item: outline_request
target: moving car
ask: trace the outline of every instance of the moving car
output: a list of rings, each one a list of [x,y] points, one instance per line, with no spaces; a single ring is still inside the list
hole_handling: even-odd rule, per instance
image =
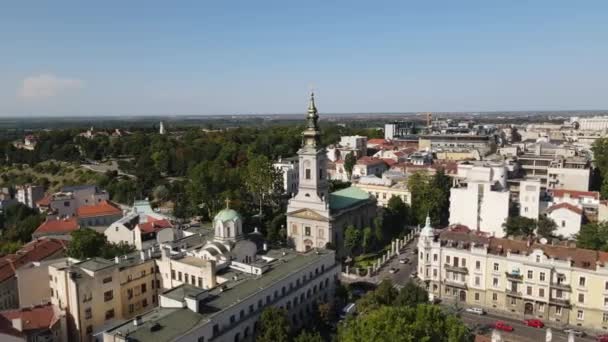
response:
[[[410,274],[410,278],[416,278],[417,276],[417,272],[414,272]]]
[[[544,323],[541,320],[537,319],[526,319],[528,320],[524,320],[524,325],[525,323],[528,327],[529,326],[537,328],[542,328],[544,327]]]
[[[484,315],[485,313],[485,312],[482,308],[472,307],[470,308],[466,308],[465,311],[471,313],[479,315]]]
[[[399,262],[401,264],[405,264],[409,263],[409,259],[407,258],[402,258],[404,259],[400,259]]]
[[[569,334],[571,333],[576,336],[578,337],[582,337],[586,335],[585,334],[584,332],[579,330],[573,329],[569,328],[571,329],[565,329],[564,332],[565,334]]]
[[[513,327],[501,321],[497,321],[494,325],[495,329],[496,329],[508,332],[512,332],[514,329]]]
[[[398,270],[395,268],[390,268],[389,271],[389,273],[393,274],[397,272]]]

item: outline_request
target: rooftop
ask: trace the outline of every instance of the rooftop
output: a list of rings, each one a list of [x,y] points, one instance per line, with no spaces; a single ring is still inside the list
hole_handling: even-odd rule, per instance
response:
[[[159,342],[170,341],[190,330],[203,321],[207,321],[217,313],[239,303],[241,301],[312,264],[329,255],[333,256],[334,252],[329,250],[312,251],[301,254],[289,249],[269,251],[268,255],[277,258],[269,263],[270,269],[261,276],[239,273],[239,280],[230,280],[222,284],[227,287],[222,291],[220,286],[210,290],[209,295],[200,308],[199,313],[195,313],[186,308],[178,309],[156,308],[142,316],[142,324],[136,327],[129,321],[108,330],[110,334],[119,333],[136,341],[149,341],[153,340]],[[177,290],[169,290],[169,296],[182,299],[185,294],[198,294],[201,290],[190,286]],[[161,329],[153,332],[149,328],[158,323]]]
[[[568,196],[572,198],[578,198],[589,197],[594,199],[599,200],[599,192],[595,191],[579,191],[575,190],[559,189],[551,189],[553,190],[549,190],[555,198],[556,197],[564,197]]]
[[[370,200],[370,195],[365,191],[361,189],[354,186],[349,187],[332,193],[330,193],[329,205],[331,210],[339,210],[343,209],[362,203],[362,202]]]
[[[30,262],[37,261],[42,261],[59,253],[67,248],[65,241],[57,239],[45,238],[41,238],[32,241],[23,246],[21,249],[14,254],[10,254],[0,258],[0,282],[1,282],[14,276],[16,269]]]
[[[36,235],[65,234],[68,234],[78,229],[79,225],[76,218],[70,218],[66,219],[48,219],[39,226],[33,234]]]
[[[559,209],[564,209],[569,210],[579,215],[583,215],[583,210],[569,203],[562,203],[556,204],[548,208],[547,207],[547,212],[552,212]]]
[[[122,210],[112,203],[108,201],[103,201],[94,205],[78,207],[77,212],[77,216],[82,218],[91,217],[103,216],[118,215],[122,215]]]
[[[4,319],[11,321],[14,319],[21,319],[22,325],[22,331],[46,329],[54,325],[59,318],[56,311],[51,304],[30,307],[32,308],[23,308],[14,310],[0,311],[0,320]]]

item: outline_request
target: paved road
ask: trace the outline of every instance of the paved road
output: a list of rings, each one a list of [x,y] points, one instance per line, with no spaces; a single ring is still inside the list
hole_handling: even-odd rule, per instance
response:
[[[483,316],[465,312],[461,312],[461,317],[464,322],[472,328],[476,326],[493,324],[497,321],[502,321],[514,327],[514,332],[501,332],[504,342],[536,342],[545,341],[546,333],[546,329],[535,328],[524,325],[523,321],[501,317],[493,315],[481,315]],[[567,335],[561,331],[556,329],[552,329],[553,337],[552,342],[568,342]],[[581,342],[595,341],[595,339],[591,337],[576,337],[574,341]],[[491,336],[491,331],[488,331],[486,335]]]
[[[417,270],[417,255],[412,253],[417,244],[417,239],[412,240],[405,248],[400,251],[400,255],[391,259],[380,271],[378,278],[381,279],[390,279],[397,286],[402,286],[413,279],[410,276],[413,272]],[[402,264],[398,261],[405,258],[409,259],[408,264]],[[393,267],[398,271],[392,274],[388,271]]]

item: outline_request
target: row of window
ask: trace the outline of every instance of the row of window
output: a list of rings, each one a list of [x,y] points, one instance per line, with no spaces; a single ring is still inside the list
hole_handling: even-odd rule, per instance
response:
[[[190,275],[187,273],[183,273],[183,275],[181,271],[176,272],[175,270],[171,270],[171,277],[174,281],[175,280],[196,286],[200,288],[203,288],[203,278],[201,277],[197,277],[194,275]]]

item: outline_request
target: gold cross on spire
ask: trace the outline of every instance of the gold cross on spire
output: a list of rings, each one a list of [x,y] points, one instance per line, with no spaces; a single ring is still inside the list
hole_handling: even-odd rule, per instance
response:
[[[226,209],[229,209],[230,207],[230,202],[231,202],[229,198],[227,197],[225,200],[226,205]]]

